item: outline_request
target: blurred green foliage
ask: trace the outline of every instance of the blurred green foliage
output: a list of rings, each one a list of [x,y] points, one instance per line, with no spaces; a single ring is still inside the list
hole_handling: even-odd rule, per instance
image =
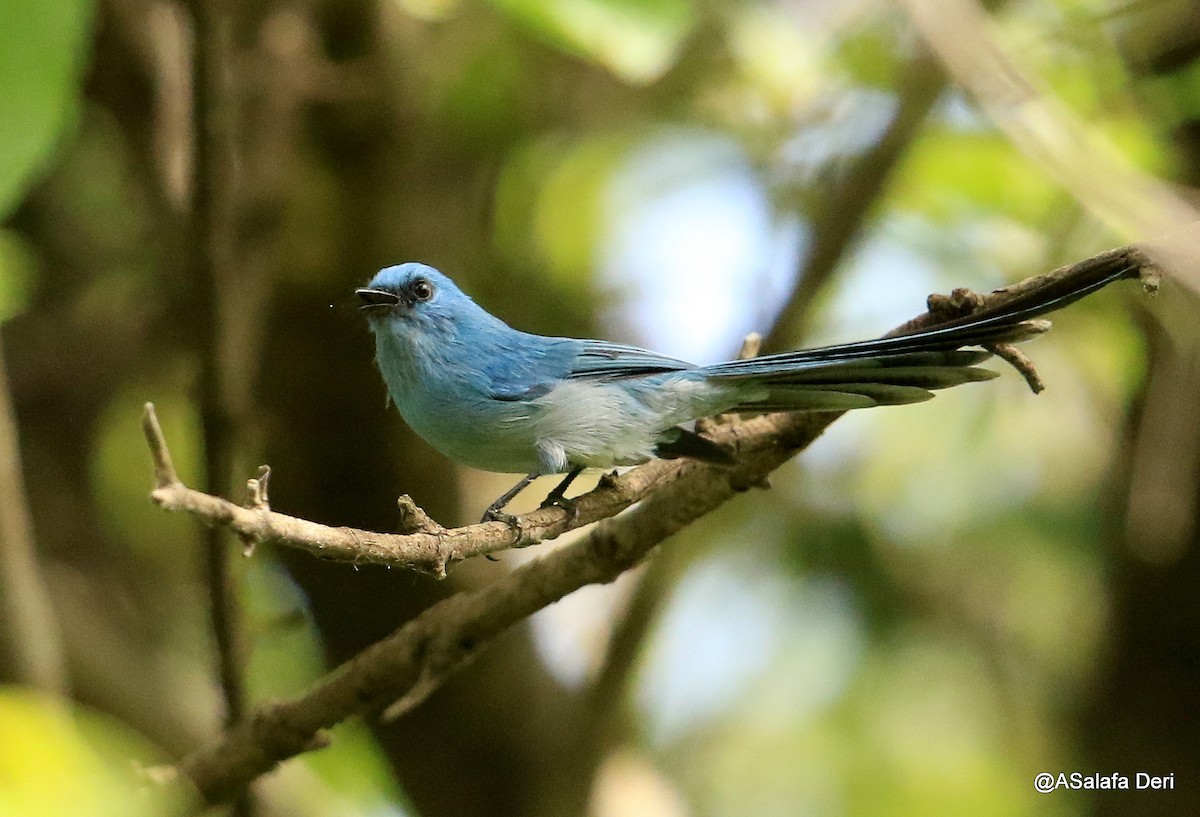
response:
[[[4,126],[0,131],[0,155],[5,159],[0,165],[0,215],[9,213],[35,174],[43,169],[67,129],[74,124],[78,111],[80,73],[86,61],[93,5],[89,0],[60,0],[56,2],[39,2],[35,0],[7,0],[0,8],[0,97],[4,101]]]
[[[29,184],[43,169],[78,115],[80,74],[88,50],[92,5],[88,0],[67,0],[63,2],[12,0],[0,5],[0,99],[5,107],[0,132],[0,220],[10,213]],[[32,271],[32,262],[18,237],[0,228],[0,322],[25,304]]]
[[[11,686],[0,688],[0,813],[28,817],[55,817],[71,813],[84,817],[163,817],[184,813],[195,805],[177,789],[155,789],[142,774],[168,760],[119,720]]]
[[[568,0],[548,3],[537,0],[489,0],[497,7],[558,48],[595,61],[625,81],[640,84],[656,80],[670,68],[685,38],[696,22],[693,0]]]
[[[223,86],[237,104],[233,259],[219,312],[227,328],[251,312],[250,330],[224,337],[231,379],[252,380],[236,460],[272,463],[272,507],[329,524],[394,529],[396,495],[407,492],[445,524],[473,518],[503,479],[453,467],[412,435],[388,409],[350,292],[382,265],[415,258],[439,265],[496,314],[527,330],[679,344],[663,352],[735,348],[746,331],[768,329],[813,249],[841,229],[844,247],[804,317],[815,338],[877,335],[921,310],[927,291],[999,286],[1133,239],[1099,224],[1030,157],[1019,154],[960,91],[922,65],[914,33],[892,3],[653,0],[318,0],[287,6],[232,3],[238,52]],[[1055,330],[1029,347],[1050,387],[1035,399],[1014,374],[916,405],[846,416],[763,492],[751,491],[667,544],[638,580],[577,595],[496,643],[469,669],[396,724],[343,723],[330,748],[286,765],[259,785],[265,814],[677,815],[1125,814],[1111,800],[1032,790],[1037,771],[1200,771],[1200,738],[1177,718],[1198,687],[1171,651],[1195,657],[1194,541],[1161,565],[1138,557],[1121,526],[1136,460],[1152,473],[1187,473],[1184,444],[1146,453],[1140,414],[1164,350],[1162,316],[1125,293],[1106,292],[1055,317]],[[181,179],[189,163],[185,12],[150,0],[41,3],[11,0],[0,5],[0,314],[38,544],[70,659],[74,702],[51,702],[13,686],[0,691],[0,814],[122,813],[173,814],[129,777],[128,758],[158,764],[200,745],[221,722],[196,529],[145,500],[152,475],[138,425],[142,403],[154,399],[182,478],[195,485],[205,457],[196,390],[205,347]],[[1168,2],[1115,8],[1090,0],[1028,0],[995,10],[997,36],[1054,95],[1140,167],[1187,185],[1200,180],[1200,60],[1167,36],[1195,31],[1195,15]],[[448,594],[489,582],[527,553],[457,568],[447,583],[262,548],[234,566],[252,701],[299,694],[333,666]],[[587,694],[610,642],[640,632],[628,677],[605,702]],[[937,101],[909,130],[889,130],[914,83],[928,82]],[[839,216],[870,172],[883,175],[863,218]],[[867,161],[881,137],[903,141],[894,168]],[[1157,814],[1192,814],[1196,797],[1181,792]],[[631,593],[634,627],[618,626]]]

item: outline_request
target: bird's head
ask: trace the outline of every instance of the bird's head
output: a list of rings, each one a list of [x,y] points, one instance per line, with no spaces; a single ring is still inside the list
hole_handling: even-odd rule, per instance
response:
[[[385,268],[376,274],[366,286],[355,291],[362,302],[360,308],[367,317],[373,331],[378,332],[385,328],[396,334],[430,333],[441,334],[486,314],[444,274],[425,264],[411,262]]]

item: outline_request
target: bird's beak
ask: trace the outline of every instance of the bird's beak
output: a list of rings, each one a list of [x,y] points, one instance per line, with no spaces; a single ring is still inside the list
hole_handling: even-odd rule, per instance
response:
[[[401,301],[400,297],[394,293],[383,290],[368,288],[360,288],[355,290],[355,294],[361,298],[363,302],[360,306],[360,309],[369,309],[399,305]]]

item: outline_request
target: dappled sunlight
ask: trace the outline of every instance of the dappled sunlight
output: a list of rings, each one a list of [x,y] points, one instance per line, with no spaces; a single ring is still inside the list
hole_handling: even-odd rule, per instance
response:
[[[731,358],[748,332],[767,334],[766,349],[873,339],[925,311],[927,295],[965,287],[983,293],[1158,235],[1191,213],[1200,174],[1195,10],[1186,2],[839,0],[370,0],[360,3],[15,2],[0,31],[0,323],[0,812],[3,817],[190,815],[207,797],[241,817],[359,815],[386,817],[853,817],[1198,814],[1199,737],[1188,708],[1198,689],[1200,446],[1191,229],[1144,247],[1166,279],[1156,300],[1124,280],[1050,315],[1054,328],[1021,345],[1047,385],[1038,395],[998,356],[980,364],[1001,376],[944,389],[922,404],[832,411],[922,393],[911,388],[787,393],[816,413],[694,426],[741,459],[713,466],[658,461],[601,486],[601,469],[587,470],[567,493],[607,509],[534,513],[561,475],[539,477],[507,507],[521,519],[475,523],[522,475],[474,471],[438,451],[487,465],[603,463],[514,433],[513,456],[472,458],[495,440],[489,408],[531,405],[568,379],[637,392],[623,406],[663,404],[663,380],[599,344],[589,371],[526,335],[462,331],[461,313],[438,312],[425,366],[381,382],[368,311],[426,300],[411,290],[354,295],[379,269],[415,260],[435,266],[487,313],[524,332],[629,343],[702,364]],[[1158,793],[1036,792],[1035,774],[1072,772],[1176,774],[1179,790]],[[595,390],[567,389],[562,424],[628,427]],[[161,499],[165,490],[213,499],[204,527]],[[406,387],[431,397],[420,433],[396,415]],[[945,386],[944,358],[891,376]],[[714,449],[654,446],[655,426],[636,449],[721,459]],[[466,403],[479,422],[437,425]],[[176,762],[181,786],[146,771]],[[314,533],[304,549],[287,523]]]
[[[664,749],[732,717],[747,717],[763,726],[801,723],[838,700],[854,673],[861,637],[852,598],[838,582],[817,579],[793,581],[776,573],[771,551],[749,542],[695,565],[681,580],[652,641],[640,674],[638,699],[647,716],[650,735]],[[756,701],[752,711],[743,708],[747,698]]]
[[[773,214],[768,190],[734,141],[714,134],[681,131],[663,134],[633,149],[613,176],[605,193],[605,232],[598,264],[601,286],[617,293],[609,321],[619,332],[660,351],[700,362],[711,362],[729,356],[747,332],[764,330],[790,289],[796,262],[798,224]]]

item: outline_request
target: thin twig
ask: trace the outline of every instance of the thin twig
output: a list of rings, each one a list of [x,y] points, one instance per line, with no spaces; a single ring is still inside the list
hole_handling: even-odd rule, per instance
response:
[[[182,484],[177,476],[153,403],[144,404],[143,431],[150,449],[154,468],[154,476],[156,489]]]
[[[279,544],[298,548],[324,559],[362,564],[375,564],[414,569],[445,577],[448,566],[463,559],[534,544],[559,536],[566,531],[616,514],[638,500],[652,485],[631,471],[603,492],[594,491],[578,499],[573,516],[554,505],[520,517],[519,531],[500,521],[444,530],[406,496],[399,500],[403,533],[379,533],[343,527],[330,527],[270,510],[264,506],[243,506],[184,485],[170,472],[170,455],[152,404],[146,403],[142,425],[155,461],[156,485],[150,496],[164,510],[187,512],[209,524],[229,528],[245,542],[256,544]]]
[[[1035,394],[1041,393],[1045,388],[1045,383],[1032,360],[1017,347],[1010,343],[1001,343],[990,347],[995,354],[1006,362],[1022,375],[1031,391]]]

